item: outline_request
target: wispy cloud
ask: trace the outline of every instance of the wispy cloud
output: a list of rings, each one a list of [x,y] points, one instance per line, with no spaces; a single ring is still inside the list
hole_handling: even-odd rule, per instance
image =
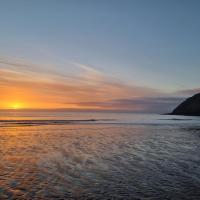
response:
[[[200,88],[196,88],[192,89],[182,90],[176,92],[175,95],[182,96],[186,97],[191,96],[197,93],[200,93]]]
[[[81,102],[80,101],[79,106],[83,107],[87,107],[90,105],[96,108],[106,110],[116,110],[130,112],[143,112],[148,113],[146,112],[153,113],[167,113],[172,111],[175,107],[177,105],[185,98],[177,97],[139,97],[141,98],[127,99],[115,99],[110,101],[104,102]]]
[[[6,107],[7,104],[13,100],[26,102],[26,107],[43,108],[85,108],[115,110],[121,110],[143,112],[156,112],[160,113],[164,112],[168,112],[178,104],[182,99],[183,93],[188,95],[200,91],[198,89],[183,91],[178,91],[174,94],[174,97],[168,97],[171,96],[152,88],[129,85],[121,81],[114,77],[111,77],[98,70],[93,66],[72,62],[65,62],[62,68],[54,64],[38,64],[20,59],[8,58],[4,58],[0,57],[0,107]],[[65,70],[71,68],[76,68],[75,71]]]

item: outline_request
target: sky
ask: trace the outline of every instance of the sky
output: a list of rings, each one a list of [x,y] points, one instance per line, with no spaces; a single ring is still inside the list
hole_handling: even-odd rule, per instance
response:
[[[44,109],[80,109],[111,110],[141,112],[154,112],[158,113],[169,112],[184,99],[200,91],[199,79],[200,69],[200,28],[199,24],[200,18],[199,8],[200,4],[198,0],[103,0],[45,0],[41,1],[37,0],[32,1],[20,0],[16,1],[8,0],[1,0],[0,15],[0,109],[21,108]]]

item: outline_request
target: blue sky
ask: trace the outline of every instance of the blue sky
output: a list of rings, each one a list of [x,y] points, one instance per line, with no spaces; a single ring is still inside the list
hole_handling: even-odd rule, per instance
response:
[[[199,88],[200,60],[199,51],[200,53],[200,25],[199,27],[200,16],[199,12],[200,4],[199,0],[170,0],[166,1],[162,0],[100,0],[57,0],[29,1],[21,0],[15,1],[8,0],[1,1],[0,12],[0,57],[4,60],[22,60],[26,62],[38,65],[48,71],[52,69],[57,72],[69,75],[78,73],[75,65],[80,65],[87,66],[94,71],[104,74],[108,78],[114,79],[130,86],[139,87],[146,87],[167,94],[173,94],[183,90],[191,90]]]

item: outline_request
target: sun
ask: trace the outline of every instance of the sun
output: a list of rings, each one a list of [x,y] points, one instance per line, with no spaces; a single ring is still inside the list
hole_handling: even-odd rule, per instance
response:
[[[11,108],[17,110],[22,108],[22,105],[19,103],[13,103],[11,106]]]

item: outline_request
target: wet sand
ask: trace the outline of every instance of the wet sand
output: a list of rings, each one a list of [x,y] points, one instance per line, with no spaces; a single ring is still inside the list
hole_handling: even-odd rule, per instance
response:
[[[149,125],[95,124],[71,124],[66,125],[60,125],[0,127],[0,153],[1,157],[0,170],[0,199],[81,199],[168,199],[189,200],[193,199],[197,200],[200,196],[200,171],[199,166],[200,162],[199,158],[200,148],[200,134],[199,129],[187,126],[183,127],[172,125],[157,126]]]

